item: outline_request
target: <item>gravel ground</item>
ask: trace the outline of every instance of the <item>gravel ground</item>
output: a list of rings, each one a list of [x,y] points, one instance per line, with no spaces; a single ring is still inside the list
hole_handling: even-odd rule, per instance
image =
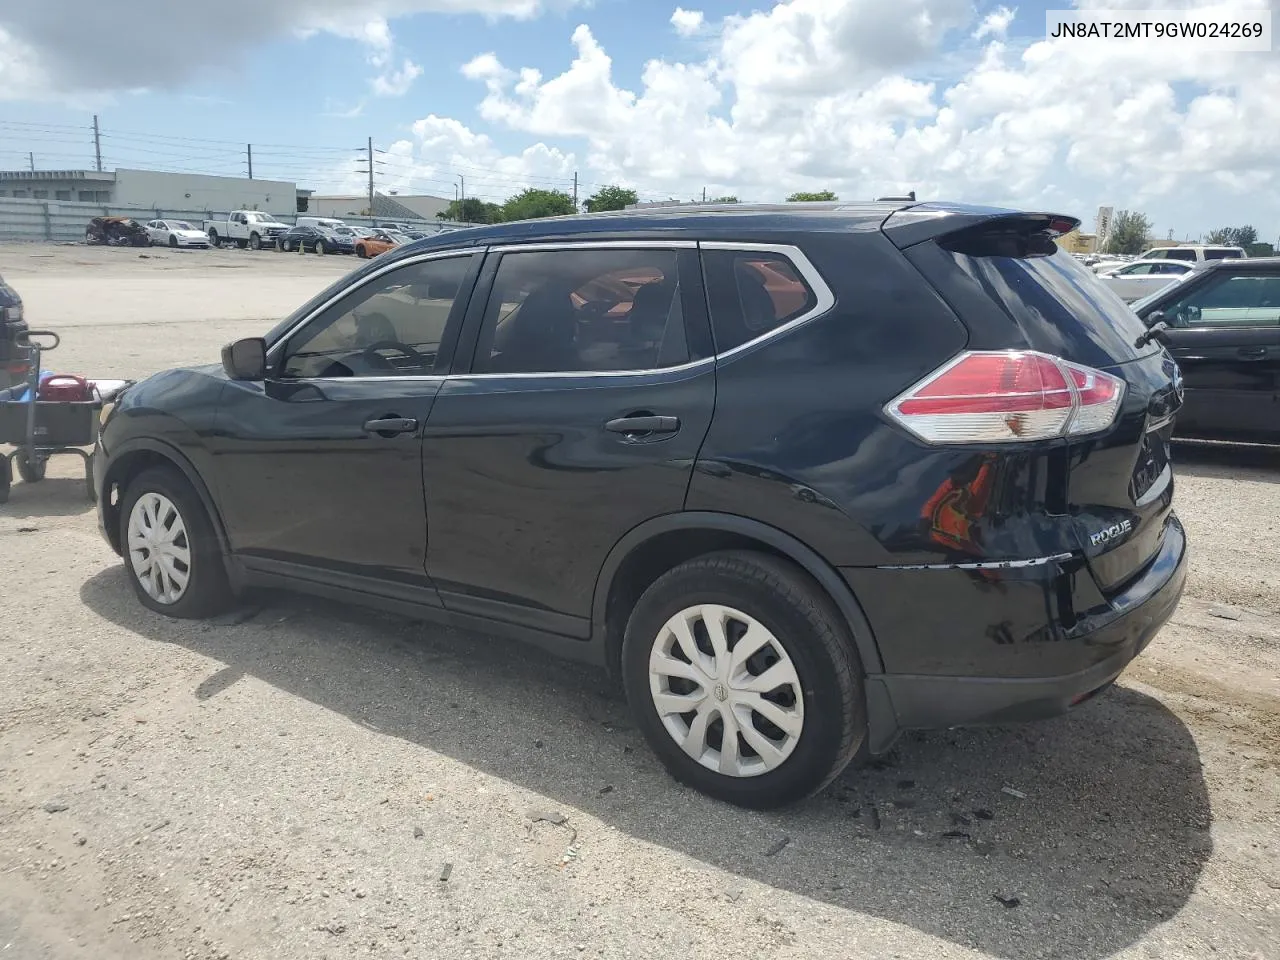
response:
[[[1187,596],[1173,621],[1115,687],[1069,716],[1030,726],[912,735],[871,769],[850,772],[817,800],[783,813],[745,813],[672,784],[631,726],[619,695],[597,674],[514,645],[303,598],[269,595],[214,623],[170,622],[135,603],[118,560],[97,535],[74,460],[54,461],[45,484],[16,487],[0,514],[0,659],[0,956],[20,958],[279,958],[428,957],[1059,958],[1271,958],[1280,956],[1280,577],[1277,573],[1280,451],[1200,445],[1179,447],[1179,506],[1195,550]],[[175,363],[212,360],[227,339],[257,332],[354,264],[349,260],[234,251],[182,253],[0,246],[0,273],[23,293],[33,322],[65,335],[55,366],[94,375],[138,376]]]

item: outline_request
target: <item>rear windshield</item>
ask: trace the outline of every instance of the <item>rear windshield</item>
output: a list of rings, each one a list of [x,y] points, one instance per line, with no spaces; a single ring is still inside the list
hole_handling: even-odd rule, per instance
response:
[[[1241,258],[1242,254],[1240,250],[1234,250],[1224,249],[1220,250],[1206,249],[1204,253],[1205,260],[1230,259]]]
[[[1135,348],[1134,343],[1146,330],[1134,312],[1090,271],[1043,234],[1010,234],[1005,234],[998,244],[990,236],[980,239],[972,234],[942,241],[939,246],[1011,316],[1036,347],[1074,361],[1097,366],[1126,361],[1149,351]]]

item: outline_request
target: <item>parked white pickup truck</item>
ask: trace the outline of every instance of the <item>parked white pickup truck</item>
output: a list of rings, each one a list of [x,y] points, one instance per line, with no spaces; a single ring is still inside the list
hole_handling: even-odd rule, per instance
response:
[[[218,247],[225,243],[233,243],[242,248],[260,249],[264,245],[274,245],[278,237],[289,229],[289,225],[278,220],[268,213],[252,210],[240,210],[232,212],[226,220],[206,220],[203,225],[212,245]]]

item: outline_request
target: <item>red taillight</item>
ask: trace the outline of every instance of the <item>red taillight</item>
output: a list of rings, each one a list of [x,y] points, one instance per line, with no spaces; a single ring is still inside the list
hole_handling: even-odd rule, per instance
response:
[[[1094,433],[1110,426],[1118,412],[1124,389],[1123,381],[1109,374],[1034,351],[965,352],[888,404],[885,412],[921,439],[931,443],[969,443],[1031,441]]]

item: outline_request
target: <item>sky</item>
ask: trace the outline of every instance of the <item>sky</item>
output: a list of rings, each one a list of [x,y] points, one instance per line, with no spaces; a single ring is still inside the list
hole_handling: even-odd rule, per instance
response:
[[[569,0],[45,0],[0,4],[0,168],[72,169],[93,168],[92,116],[99,115],[103,165],[245,176],[246,144],[253,143],[254,176],[292,180],[323,193],[363,192],[362,150],[374,138],[378,190],[501,200],[527,186],[572,190],[576,173],[580,199],[606,184],[630,186],[646,201],[734,195],[745,201],[776,201],[795,191],[830,189],[846,200],[916,191],[917,196],[1070,213],[1091,227],[1099,205],[1145,212],[1159,237],[1194,238],[1218,226],[1251,223],[1265,240],[1280,235],[1280,53],[1205,53],[1148,41],[1046,40],[1045,8],[1160,9],[1213,6],[1225,15],[1280,7],[1280,0],[1054,0],[1022,3],[962,0]]]

